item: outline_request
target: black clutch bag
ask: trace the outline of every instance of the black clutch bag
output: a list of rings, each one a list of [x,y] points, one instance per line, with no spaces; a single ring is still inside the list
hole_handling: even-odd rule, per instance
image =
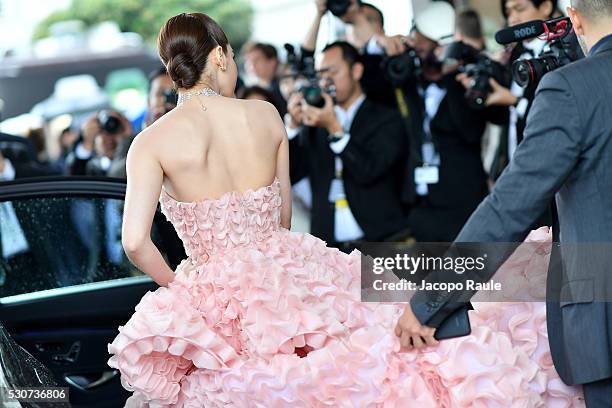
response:
[[[434,335],[435,340],[442,340],[465,336],[469,335],[471,332],[471,328],[468,311],[473,309],[472,305],[468,303],[455,311],[444,320],[442,322],[437,329]]]

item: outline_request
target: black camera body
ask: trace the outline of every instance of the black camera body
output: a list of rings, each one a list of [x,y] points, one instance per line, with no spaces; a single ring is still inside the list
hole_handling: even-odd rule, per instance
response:
[[[501,84],[506,84],[508,81],[506,71],[502,65],[494,61],[479,50],[460,41],[458,41],[449,45],[446,49],[444,56],[444,60],[460,63],[459,71],[465,73],[471,80],[470,86],[466,91],[465,98],[472,109],[481,109],[486,107],[485,103],[492,90],[490,83],[490,79],[494,79]]]
[[[290,76],[296,80],[301,81],[301,84],[297,87],[296,91],[301,92],[307,104],[321,109],[326,104],[322,93],[329,93],[334,99],[335,95],[335,88],[332,86],[321,88],[319,85],[319,76],[316,71],[313,58],[309,57],[301,58],[296,55],[294,48],[291,44],[284,44],[287,51],[287,61],[291,69]]]
[[[384,58],[381,64],[381,68],[383,71],[386,78],[395,86],[400,86],[407,83],[414,82],[419,78],[422,72],[422,62],[415,49],[407,46],[407,49],[401,54],[394,56]]]
[[[121,122],[117,117],[113,115],[111,111],[105,110],[101,110],[97,116],[97,120],[102,130],[108,134],[113,135],[119,134],[123,132],[124,128]]]
[[[348,10],[351,5],[351,0],[327,0],[327,5],[326,3],[327,8],[331,13],[337,17],[341,17],[346,14]]]

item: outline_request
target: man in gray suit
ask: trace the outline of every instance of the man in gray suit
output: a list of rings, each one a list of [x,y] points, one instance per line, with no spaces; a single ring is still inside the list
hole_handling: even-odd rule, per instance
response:
[[[561,244],[562,277],[549,275],[549,297],[547,305],[549,340],[555,366],[561,377],[567,384],[583,384],[587,407],[612,407],[612,307],[610,290],[612,278],[611,254],[606,259],[605,244],[612,248],[612,0],[573,0],[568,12],[587,58],[547,74],[541,81],[528,120],[524,138],[510,164],[489,195],[473,214],[458,236],[456,242],[520,242],[526,237],[528,228],[545,209],[555,195],[558,209],[558,233],[555,237]],[[396,332],[405,347],[437,344],[432,335],[440,323],[474,293],[440,292],[417,292],[397,323]],[[486,262],[493,266],[487,272],[487,280],[512,251],[499,251]],[[441,273],[427,280],[443,279]]]

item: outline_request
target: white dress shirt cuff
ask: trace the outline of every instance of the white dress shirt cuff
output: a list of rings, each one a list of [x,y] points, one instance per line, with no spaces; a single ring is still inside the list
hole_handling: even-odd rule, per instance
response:
[[[16,173],[14,168],[10,160],[5,158],[4,159],[4,168],[2,173],[0,173],[0,180],[3,181],[10,181],[15,179]]]
[[[385,52],[383,48],[378,44],[377,40],[377,36],[373,35],[367,43],[365,48],[366,54],[371,55],[381,55],[385,54]]]
[[[350,140],[350,134],[346,133],[341,139],[335,142],[333,142],[329,144],[330,148],[334,153],[338,154],[342,153],[348,144]]]
[[[289,140],[292,140],[300,133],[301,129],[300,127],[296,128],[294,128],[286,127],[287,135]]]
[[[75,154],[77,158],[83,160],[87,160],[91,158],[93,153],[93,152],[86,149],[82,144],[83,143],[79,143],[76,148],[75,150]]]

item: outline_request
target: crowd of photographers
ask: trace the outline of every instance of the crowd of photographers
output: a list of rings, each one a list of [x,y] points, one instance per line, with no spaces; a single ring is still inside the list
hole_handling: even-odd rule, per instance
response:
[[[553,0],[501,0],[501,9],[508,27],[544,20],[551,33],[546,41],[536,37],[531,26],[500,31],[498,41],[508,45],[503,52],[493,55],[487,51],[479,17],[474,10],[456,10],[446,2],[434,1],[416,13],[413,27],[406,35],[386,36],[384,29],[384,16],[375,6],[358,0],[332,1],[318,0],[316,17],[303,42],[298,56],[288,47],[290,68],[280,74],[280,87],[287,102],[285,121],[290,142],[291,176],[295,184],[307,178],[312,233],[347,252],[366,242],[409,240],[424,242],[451,242],[507,165],[521,140],[526,118],[539,81],[544,74],[579,57],[577,44],[568,35],[567,23]],[[329,10],[349,26],[347,38],[327,45],[315,59],[315,46],[322,17]],[[488,146],[492,159],[486,169],[483,160],[483,139],[491,123],[501,130],[497,143]],[[550,214],[543,214],[533,227],[550,224]]]
[[[290,143],[291,176],[296,200],[309,215],[311,233],[348,252],[365,242],[417,240],[423,242],[451,242],[510,160],[519,143],[538,81],[547,72],[577,57],[564,39],[552,43],[511,32],[506,33],[508,45],[503,52],[493,55],[487,51],[478,14],[472,10],[456,10],[446,1],[433,1],[415,14],[413,26],[404,35],[386,36],[384,28],[384,14],[374,5],[356,0],[315,0],[316,16],[299,49],[286,45],[287,61],[282,65],[275,46],[259,43],[249,44],[242,52],[248,87],[240,80],[236,97],[266,100],[274,104],[285,122]],[[135,132],[133,126],[120,112],[102,111],[87,120],[76,137],[68,130],[60,164],[45,167],[49,174],[62,171],[68,174],[125,177],[125,158]],[[501,0],[501,10],[509,27],[535,20],[548,20],[561,16],[555,0]],[[148,112],[144,125],[149,125],[176,106],[176,97],[171,80],[162,68],[149,76]],[[318,54],[315,45],[323,16],[330,11],[348,26],[346,39],[327,44]],[[488,167],[483,164],[483,139],[491,123],[502,129],[498,142],[488,148],[492,158]],[[11,162],[0,155],[0,178],[8,179],[20,176]],[[545,213],[537,223],[547,224]]]

